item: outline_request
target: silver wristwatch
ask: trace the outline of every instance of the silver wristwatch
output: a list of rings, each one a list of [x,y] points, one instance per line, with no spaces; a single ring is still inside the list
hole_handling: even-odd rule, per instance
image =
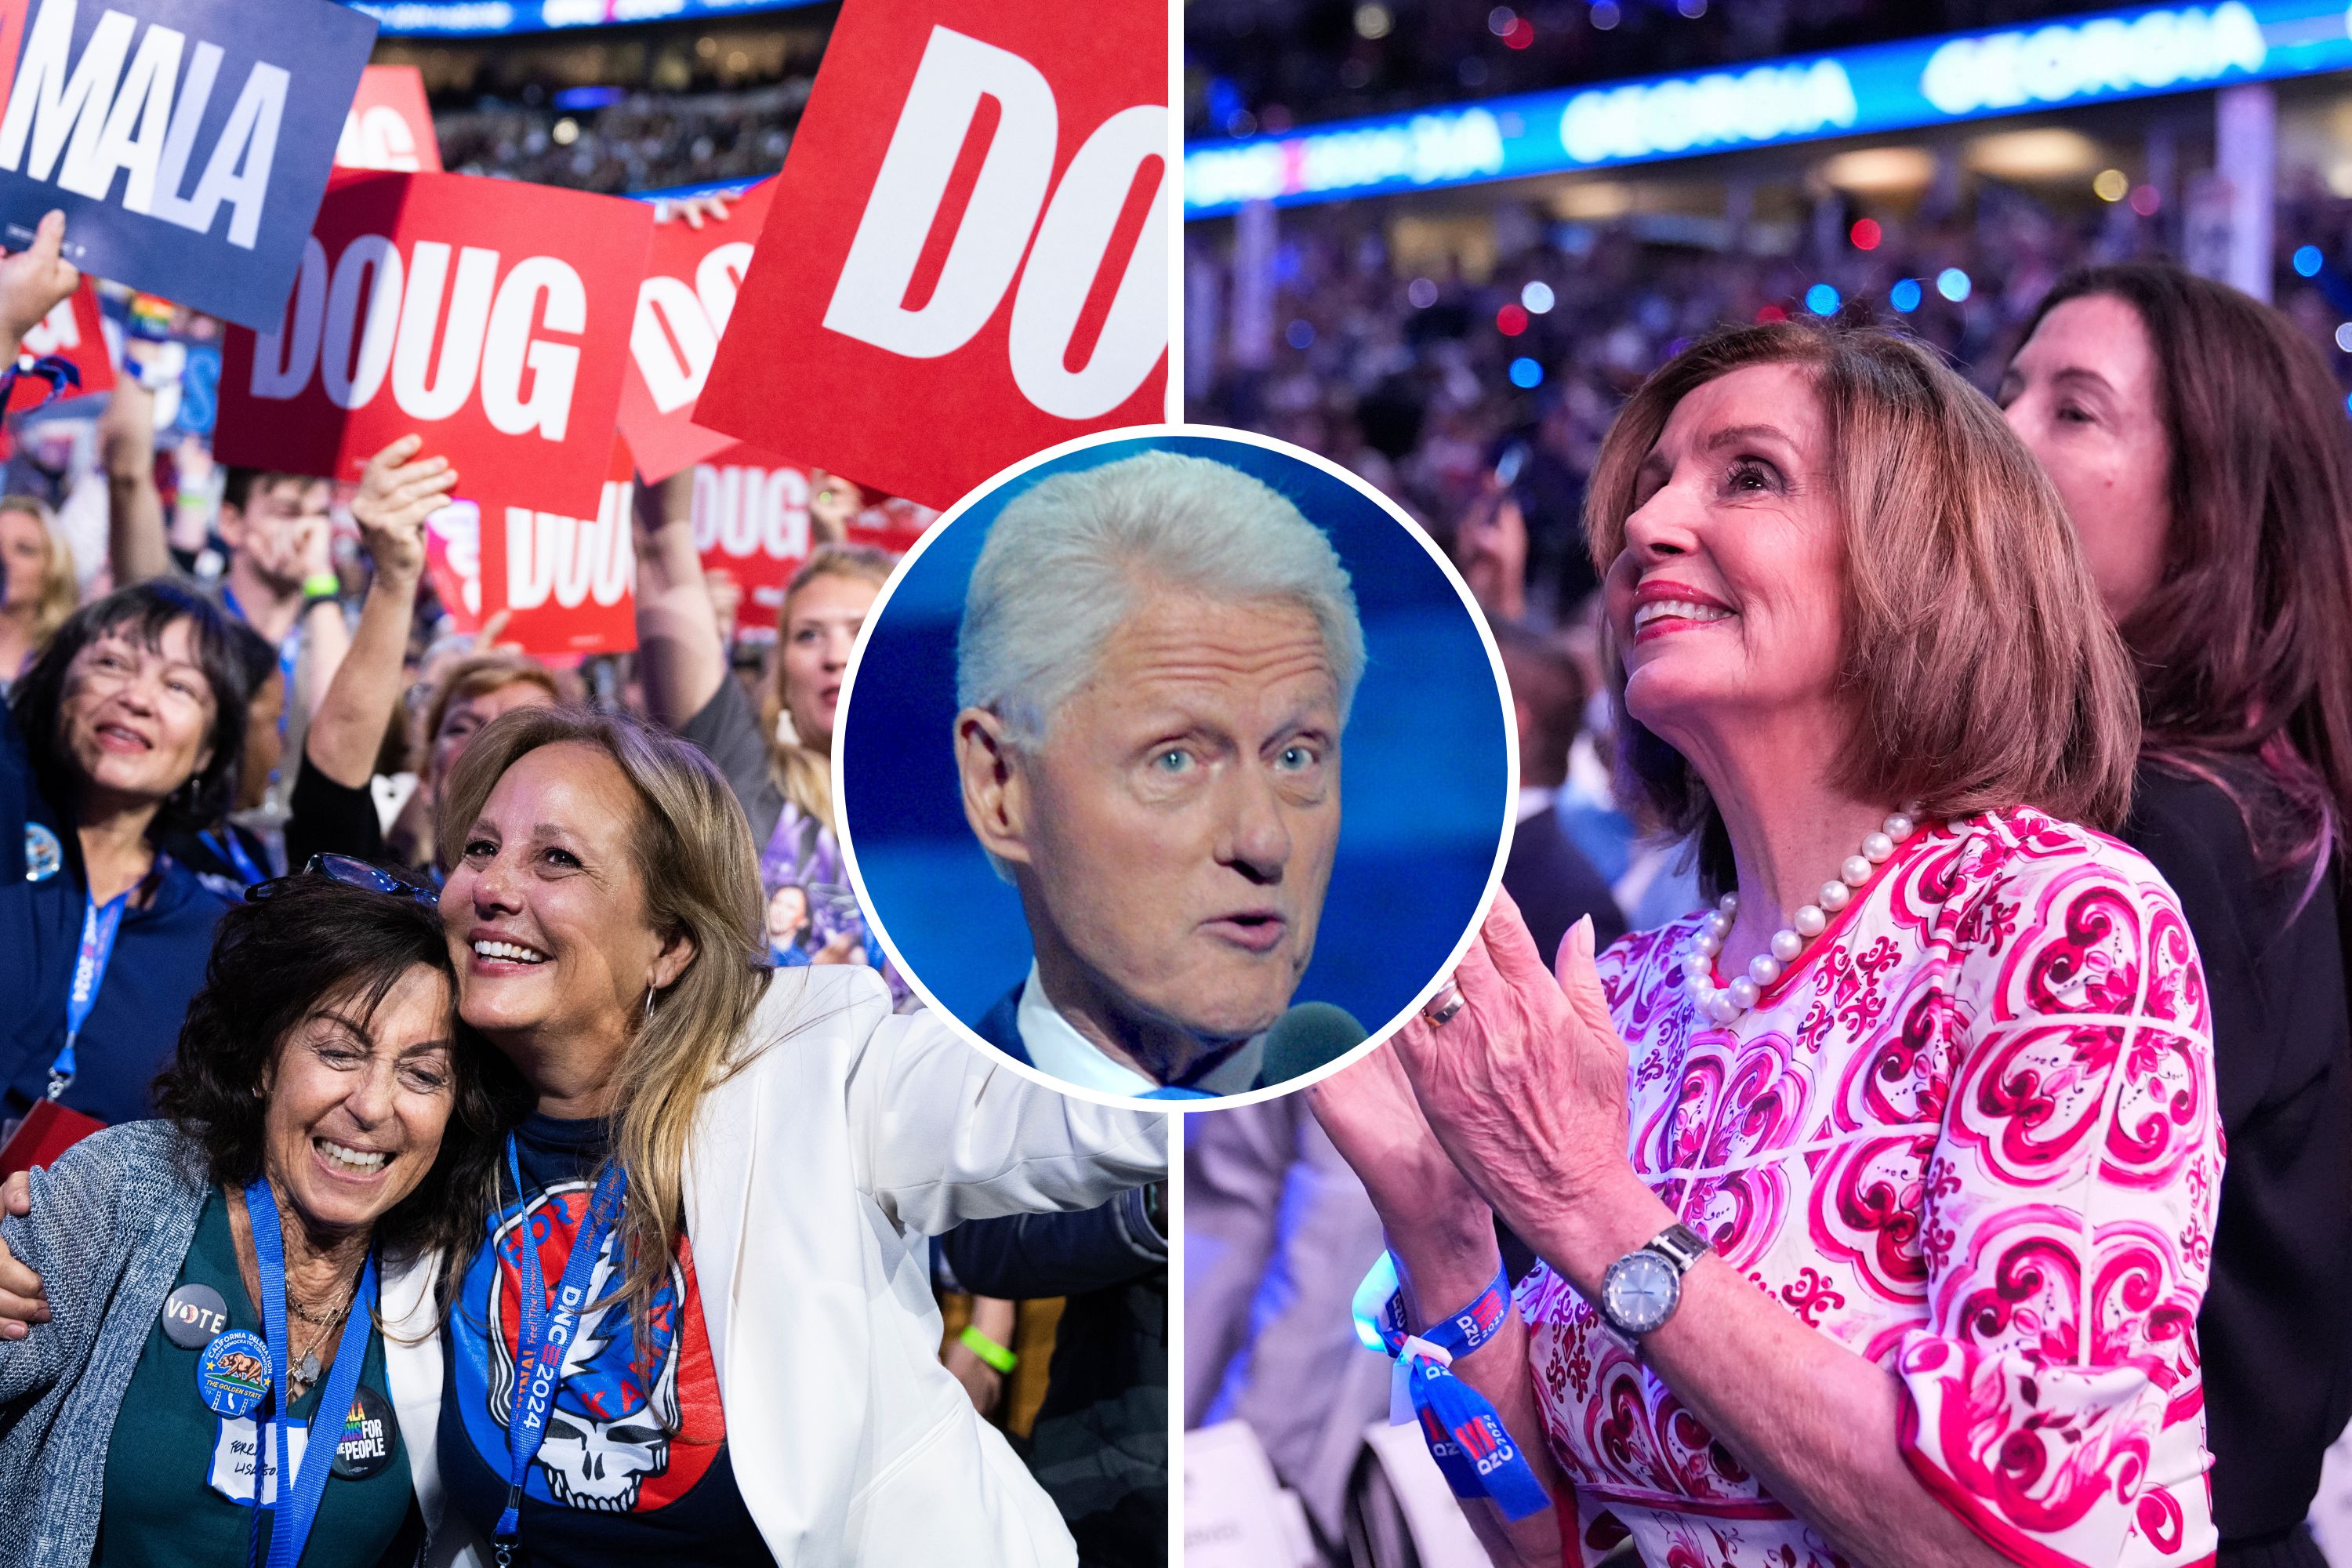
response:
[[[1659,1330],[1670,1318],[1679,1303],[1682,1276],[1711,1247],[1706,1240],[1679,1222],[1666,1228],[1643,1247],[1612,1262],[1604,1274],[1597,1306],[1612,1328],[1629,1339],[1637,1339]]]

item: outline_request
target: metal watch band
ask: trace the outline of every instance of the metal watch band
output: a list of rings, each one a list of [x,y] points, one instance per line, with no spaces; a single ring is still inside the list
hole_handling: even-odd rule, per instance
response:
[[[1685,1274],[1700,1257],[1711,1250],[1711,1243],[1682,1223],[1675,1223],[1647,1243],[1645,1248],[1664,1258],[1675,1269],[1677,1276]]]

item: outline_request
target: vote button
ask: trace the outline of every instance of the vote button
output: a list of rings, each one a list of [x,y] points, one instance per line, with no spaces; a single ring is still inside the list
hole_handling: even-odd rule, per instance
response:
[[[167,1340],[181,1348],[200,1350],[230,1327],[223,1297],[215,1289],[199,1282],[182,1286],[170,1294],[161,1312],[161,1324]]]

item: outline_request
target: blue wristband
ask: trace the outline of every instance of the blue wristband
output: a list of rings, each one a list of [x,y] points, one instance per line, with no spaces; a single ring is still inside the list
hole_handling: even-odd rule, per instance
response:
[[[1418,1420],[1435,1461],[1457,1499],[1489,1498],[1510,1520],[1520,1520],[1550,1508],[1550,1499],[1490,1402],[1450,1371],[1451,1362],[1483,1346],[1508,1321],[1513,1305],[1507,1268],[1469,1306],[1415,1335],[1408,1332],[1391,1258],[1384,1253],[1357,1295],[1357,1320],[1360,1338],[1369,1328],[1396,1363],[1391,1421]],[[1386,1285],[1386,1300],[1368,1322],[1366,1296]]]

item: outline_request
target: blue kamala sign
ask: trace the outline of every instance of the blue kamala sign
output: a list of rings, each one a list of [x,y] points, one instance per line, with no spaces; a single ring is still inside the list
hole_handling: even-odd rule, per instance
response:
[[[265,330],[279,321],[329,176],[335,144],[374,38],[373,21],[329,0],[31,0],[0,26],[0,79],[9,89],[0,117],[0,247],[21,248],[47,210],[67,213],[66,258],[87,271]]]
[[[2352,68],[2352,34],[2344,0],[2225,0],[2225,4],[2156,6],[2074,17],[2014,29],[1924,38],[1725,69],[1506,98],[1379,119],[1315,126],[1285,135],[1191,144],[1184,160],[1187,216],[1215,216],[1252,201],[1304,203],[1647,162],[1827,137],[1879,132],[2031,110]]]

